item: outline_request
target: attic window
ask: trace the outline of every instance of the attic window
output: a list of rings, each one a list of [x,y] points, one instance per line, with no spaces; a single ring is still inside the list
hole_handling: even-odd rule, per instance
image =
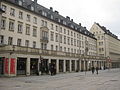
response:
[[[19,0],[18,3],[21,7],[22,6],[22,2],[23,1]]]
[[[51,15],[51,19],[53,19],[53,15]]]
[[[47,13],[43,11],[42,10],[42,15],[45,16],[47,16]]]
[[[32,6],[31,5],[31,10],[34,11],[34,7]]]
[[[63,24],[66,25],[66,23],[67,22],[63,21]]]

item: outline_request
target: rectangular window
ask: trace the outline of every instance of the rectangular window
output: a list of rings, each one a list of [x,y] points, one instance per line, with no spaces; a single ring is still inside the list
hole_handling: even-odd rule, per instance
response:
[[[37,37],[37,28],[33,28],[33,36],[36,37]]]
[[[6,10],[8,8],[4,5],[2,5],[2,10],[5,11],[6,14]]]
[[[4,44],[4,36],[2,35],[0,35],[0,44]]]
[[[1,22],[1,29],[5,29],[6,25],[6,19],[2,19]]]
[[[45,25],[47,28],[47,21],[45,21]]]
[[[9,29],[10,31],[14,31],[14,21],[10,20],[9,23]]]
[[[23,29],[23,27],[22,23],[18,23],[18,33],[22,33]]]
[[[12,45],[13,41],[13,37],[8,37],[8,45]]]
[[[62,33],[62,27],[60,27],[60,33]]]
[[[21,46],[21,41],[23,40],[19,39],[17,41],[17,45],[20,46]]]
[[[58,42],[58,33],[56,33],[56,42]]]
[[[25,46],[28,47],[29,47],[29,40],[26,40],[25,42]]]
[[[54,28],[52,23],[51,26],[51,30],[55,29]]]
[[[64,36],[64,44],[66,44],[66,36]]]
[[[33,23],[36,24],[37,24],[37,18],[35,16],[33,19]]]
[[[54,41],[54,32],[51,32],[51,41]]]
[[[56,31],[58,31],[58,26],[56,24]]]
[[[62,43],[62,35],[60,35],[60,39],[59,37],[60,40],[60,43]]]
[[[15,9],[11,8],[10,10],[10,14],[11,16],[15,16]]]
[[[27,14],[27,19],[26,17],[27,21],[31,22],[30,21],[30,16],[31,15]]]
[[[26,35],[30,35],[30,25],[26,25]]]
[[[71,45],[73,45],[73,38],[71,38]]]
[[[69,46],[70,44],[70,37],[68,37],[68,42],[67,40]]]
[[[36,43],[37,42],[33,41],[33,48],[36,48]]]
[[[66,29],[64,29],[64,34],[66,34]]]
[[[22,19],[23,19],[23,12],[19,11],[19,18]]]

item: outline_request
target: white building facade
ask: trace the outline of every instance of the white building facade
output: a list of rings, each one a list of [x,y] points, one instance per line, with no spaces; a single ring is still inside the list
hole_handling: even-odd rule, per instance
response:
[[[107,27],[102,26],[98,23],[94,23],[90,30],[91,33],[95,34],[95,36],[97,39],[97,51],[99,56],[102,56],[107,57],[106,62],[107,60],[107,65],[108,69],[110,67],[115,68],[119,68],[120,66],[120,41],[116,35],[115,35],[111,32],[109,32],[111,31],[105,28]]]
[[[35,72],[41,72],[41,69],[45,75],[49,73],[49,68],[50,64],[55,64],[56,73],[71,72],[88,70],[93,66],[97,66],[100,68],[106,65],[106,62],[104,57],[99,57],[97,56],[97,52],[96,39],[93,34],[89,32],[86,28],[81,26],[81,24],[77,24],[69,17],[64,17],[60,15],[58,11],[53,11],[53,8],[48,9],[42,6],[37,3],[37,0],[32,1],[30,0],[1,0],[0,3],[1,8],[6,12],[2,13],[1,19],[0,40],[0,59],[1,65],[0,63],[1,70],[0,74],[7,76],[28,75],[32,75],[37,73]]]

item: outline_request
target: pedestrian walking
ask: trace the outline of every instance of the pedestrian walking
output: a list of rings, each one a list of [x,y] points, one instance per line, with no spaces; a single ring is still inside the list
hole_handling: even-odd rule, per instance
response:
[[[95,69],[93,65],[91,69],[92,69],[92,74],[94,74]]]
[[[98,74],[98,69],[100,68],[96,67],[96,74]]]

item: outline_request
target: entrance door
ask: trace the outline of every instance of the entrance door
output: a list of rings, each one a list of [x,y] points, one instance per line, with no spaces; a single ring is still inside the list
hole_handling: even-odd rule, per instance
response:
[[[0,58],[0,75],[3,75],[4,71],[3,68],[4,70],[4,58],[2,58],[4,57]]]
[[[64,64],[63,60],[59,60],[59,72],[63,72],[63,67],[64,69],[63,62]]]
[[[30,74],[37,74],[38,70],[38,59],[36,58],[31,58],[30,63]]]
[[[27,58],[18,58],[17,61],[17,75],[26,75],[26,62]]]

